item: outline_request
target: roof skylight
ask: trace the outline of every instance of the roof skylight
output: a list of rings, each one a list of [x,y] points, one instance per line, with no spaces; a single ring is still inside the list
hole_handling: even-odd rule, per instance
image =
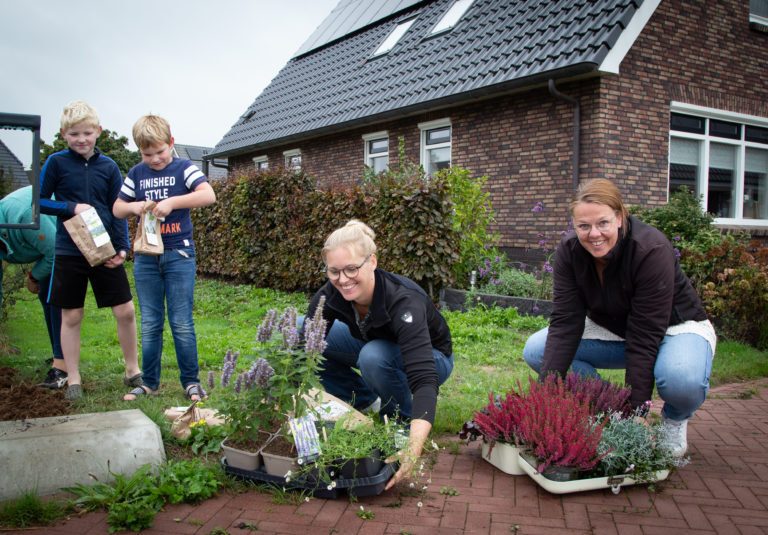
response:
[[[432,35],[452,29],[458,22],[467,10],[472,4],[474,0],[457,0],[448,10],[434,27],[430,33]]]
[[[399,23],[389,35],[374,52],[373,56],[377,56],[388,53],[398,42],[404,35],[416,19],[412,18]]]

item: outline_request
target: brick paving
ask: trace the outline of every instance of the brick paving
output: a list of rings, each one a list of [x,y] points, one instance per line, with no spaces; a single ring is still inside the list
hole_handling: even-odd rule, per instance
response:
[[[618,496],[607,490],[560,495],[550,495],[526,476],[512,476],[502,473],[480,458],[479,443],[463,444],[453,437],[446,437],[447,447],[439,453],[434,467],[424,475],[425,492],[406,487],[352,503],[345,497],[334,500],[313,499],[299,504],[275,504],[271,495],[252,491],[237,495],[225,493],[197,506],[186,505],[170,506],[157,515],[153,528],[142,532],[148,534],[208,534],[217,527],[232,535],[261,534],[331,535],[367,534],[488,534],[550,535],[559,534],[641,535],[768,534],[768,379],[716,388],[689,424],[690,463],[651,490],[643,486],[622,488]],[[84,514],[38,532],[55,535],[109,533],[104,512]],[[375,514],[372,519],[362,519],[356,514],[361,506]]]

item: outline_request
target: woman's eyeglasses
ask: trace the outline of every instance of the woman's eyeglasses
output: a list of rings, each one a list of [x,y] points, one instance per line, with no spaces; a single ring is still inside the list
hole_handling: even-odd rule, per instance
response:
[[[356,277],[361,267],[370,259],[371,255],[368,255],[363,261],[363,262],[356,266],[354,265],[348,265],[341,269],[331,268],[325,267],[322,271],[330,280],[334,281],[339,279],[342,271],[346,277],[350,279]]]
[[[615,221],[615,217],[613,220],[602,220],[598,222],[594,225],[584,223],[575,225],[575,229],[578,233],[583,234],[589,234],[594,226],[601,233],[609,231],[612,227]]]

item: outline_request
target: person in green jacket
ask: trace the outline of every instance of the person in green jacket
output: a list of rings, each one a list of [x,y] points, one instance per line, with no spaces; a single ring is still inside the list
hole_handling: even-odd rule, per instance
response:
[[[3,261],[13,264],[34,264],[27,274],[26,286],[29,291],[37,294],[42,306],[53,355],[52,366],[40,386],[55,389],[65,387],[67,379],[67,374],[60,343],[61,317],[61,309],[48,303],[49,288],[54,259],[56,228],[56,217],[41,215],[39,229],[0,228],[0,306],[3,300],[2,284],[3,274]],[[33,221],[32,186],[27,186],[14,191],[0,200],[0,224],[28,224]]]

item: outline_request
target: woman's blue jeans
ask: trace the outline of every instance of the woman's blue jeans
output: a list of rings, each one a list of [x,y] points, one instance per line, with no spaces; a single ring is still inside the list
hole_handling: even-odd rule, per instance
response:
[[[141,315],[141,337],[143,381],[149,388],[156,390],[160,383],[161,363],[166,304],[168,315],[168,320],[173,337],[181,384],[184,388],[192,383],[199,383],[199,370],[195,331],[193,319],[193,304],[196,269],[195,251],[193,247],[167,250],[161,256],[136,255],[134,273],[136,291],[138,296]]]
[[[664,403],[662,414],[667,418],[677,421],[685,420],[691,417],[704,401],[709,388],[709,381],[713,358],[711,346],[704,337],[694,334],[679,334],[664,337],[660,346],[654,369],[657,390]],[[589,376],[599,376],[597,369],[626,369],[625,342],[582,339],[571,366],[570,371]],[[533,334],[527,341],[523,351],[524,360],[538,373],[541,369],[548,329],[546,328]]]
[[[382,403],[379,413],[391,417],[396,415],[403,420],[410,420],[412,416],[412,396],[404,369],[400,347],[394,342],[379,339],[365,342],[352,336],[347,325],[340,321],[334,321],[326,340],[328,345],[324,353],[325,360],[320,371],[320,379],[327,392],[351,404],[357,409],[365,409],[379,397]],[[454,363],[453,356],[446,356],[435,348],[432,349],[438,376],[438,384],[444,383],[451,374]]]

